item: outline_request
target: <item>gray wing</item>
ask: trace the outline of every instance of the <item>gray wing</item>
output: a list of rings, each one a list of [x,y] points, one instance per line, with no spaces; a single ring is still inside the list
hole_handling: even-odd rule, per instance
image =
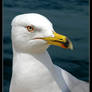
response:
[[[78,79],[66,71],[55,65],[54,66],[56,71],[58,75],[57,74],[58,78],[58,81],[61,86],[62,91],[65,92],[89,92],[89,83],[82,81]]]

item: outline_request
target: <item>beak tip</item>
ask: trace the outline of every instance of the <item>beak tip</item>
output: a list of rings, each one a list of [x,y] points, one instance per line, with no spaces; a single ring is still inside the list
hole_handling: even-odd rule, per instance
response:
[[[71,47],[70,50],[73,50],[75,48]]]
[[[72,42],[69,40],[68,39],[69,43],[69,47],[67,47],[71,50],[75,49],[73,47],[73,46]]]
[[[72,43],[70,43],[69,48],[71,50],[73,50],[74,49]]]

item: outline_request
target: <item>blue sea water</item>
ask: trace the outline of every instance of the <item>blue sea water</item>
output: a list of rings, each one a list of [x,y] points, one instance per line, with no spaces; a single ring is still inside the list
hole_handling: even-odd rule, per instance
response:
[[[8,92],[9,88],[12,71],[12,58],[13,54],[12,53],[11,34],[11,22],[13,18],[17,15],[25,13],[31,13],[36,12],[34,13],[39,13],[45,16],[53,23],[55,31],[58,33],[65,35],[69,37],[73,43],[74,47],[74,49],[73,51],[69,50],[66,50],[62,48],[54,46],[50,46],[52,47],[48,48],[48,52],[49,52],[54,64],[58,65],[59,66],[72,74],[81,80],[88,81],[89,81],[89,1],[87,0],[3,0],[3,63],[4,67],[3,72],[3,92]]]

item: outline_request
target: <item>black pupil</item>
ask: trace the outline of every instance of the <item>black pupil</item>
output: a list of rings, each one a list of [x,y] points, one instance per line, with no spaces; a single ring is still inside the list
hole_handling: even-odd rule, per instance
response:
[[[29,28],[32,30],[32,29],[31,25]]]

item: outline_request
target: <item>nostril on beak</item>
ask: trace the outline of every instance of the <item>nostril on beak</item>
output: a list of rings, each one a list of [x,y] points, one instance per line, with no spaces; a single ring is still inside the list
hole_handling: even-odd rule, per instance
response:
[[[60,39],[58,40],[62,40],[64,39]]]

